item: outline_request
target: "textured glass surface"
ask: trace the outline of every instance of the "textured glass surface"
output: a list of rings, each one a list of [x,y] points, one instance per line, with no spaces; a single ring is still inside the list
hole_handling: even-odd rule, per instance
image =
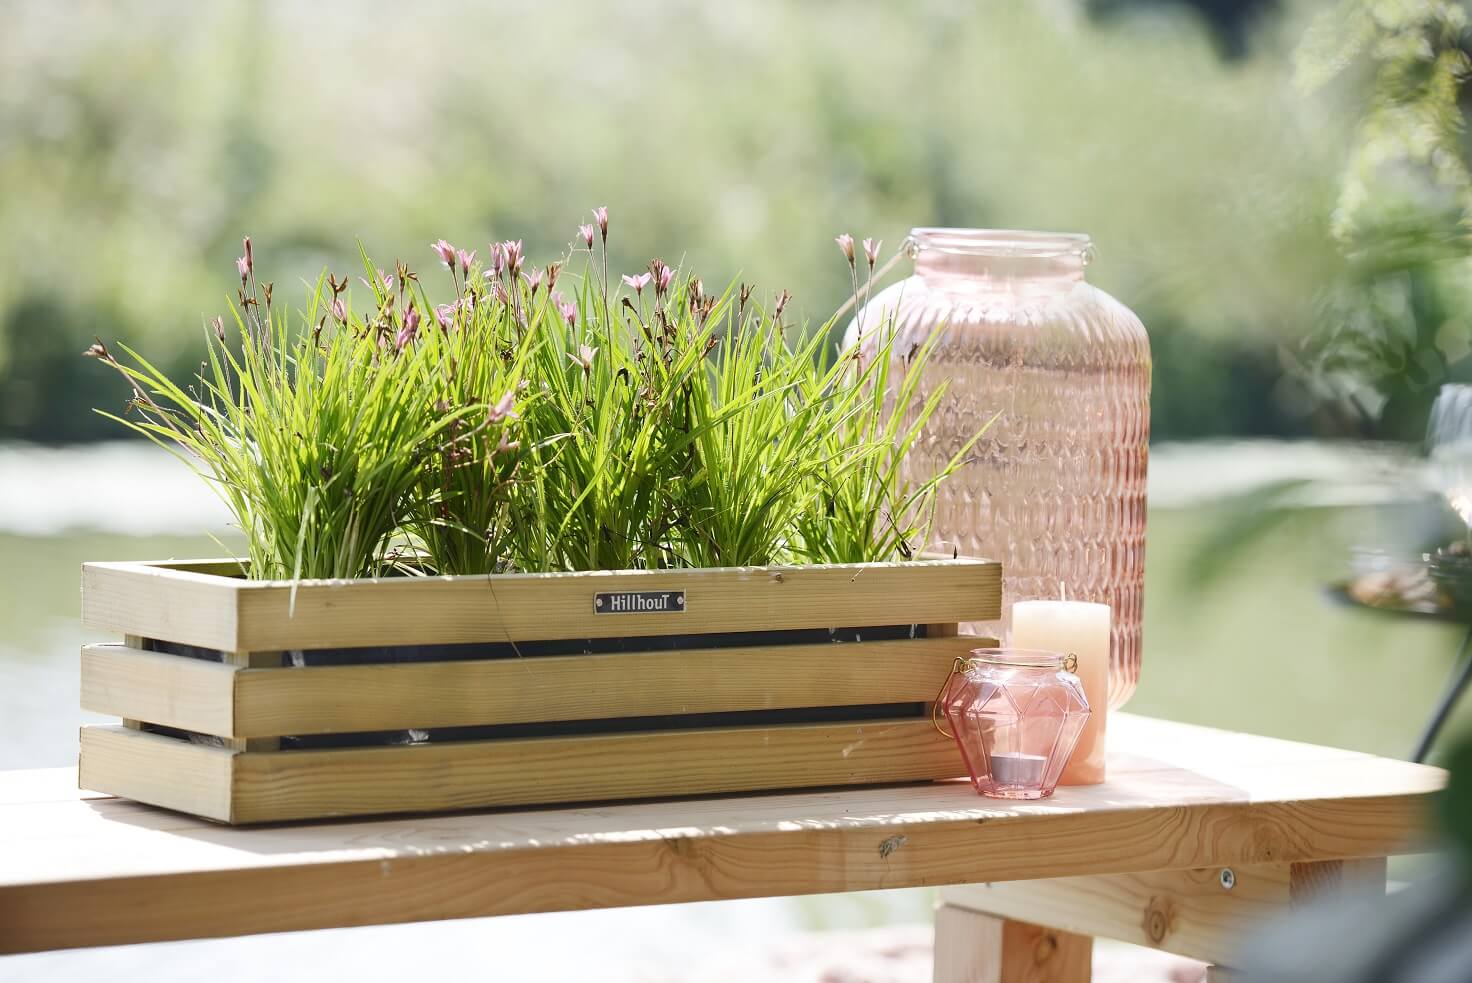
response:
[[[941,711],[950,725],[977,792],[1000,798],[1038,799],[1052,794],[1090,713],[1079,678],[1061,668],[1062,656],[1051,652],[1049,664],[1033,664],[1041,653],[1004,649],[973,651],[981,659],[968,663],[966,669],[952,678],[941,700]]]
[[[850,341],[862,333],[875,340],[891,314],[898,337],[893,356],[901,360],[938,330],[942,335],[926,367],[921,397],[948,379],[949,392],[907,462],[910,480],[923,480],[950,459],[979,428],[996,416],[966,465],[941,488],[930,548],[999,559],[1004,567],[1004,616],[1015,600],[1066,597],[1106,603],[1114,609],[1109,704],[1118,708],[1133,694],[1140,673],[1151,361],[1145,329],[1129,309],[1085,281],[1083,272],[1092,251],[1086,236],[937,229],[914,231],[916,274],[874,296],[850,328]],[[975,623],[966,629],[1005,639],[1007,624]]]

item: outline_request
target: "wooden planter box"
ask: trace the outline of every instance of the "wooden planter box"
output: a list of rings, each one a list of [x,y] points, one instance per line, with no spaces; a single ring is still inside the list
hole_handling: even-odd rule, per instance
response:
[[[940,779],[964,775],[960,754],[929,723],[929,706],[955,658],[981,642],[956,635],[956,623],[1000,616],[1000,565],[962,558],[892,564],[299,582],[246,581],[234,562],[90,563],[83,570],[83,623],[125,634],[127,643],[82,648],[82,707],[123,718],[123,726],[86,726],[81,735],[81,786],[230,823]]]

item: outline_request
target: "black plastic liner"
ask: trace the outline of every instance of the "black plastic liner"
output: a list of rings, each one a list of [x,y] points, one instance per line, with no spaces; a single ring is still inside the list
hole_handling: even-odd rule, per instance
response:
[[[281,737],[281,751],[500,740],[523,738],[621,734],[657,731],[661,732],[721,727],[757,727],[810,723],[861,722],[925,716],[925,703],[887,704],[690,714],[648,717],[633,717],[444,728]],[[143,724],[144,731],[200,743],[222,745],[220,738],[152,724]]]
[[[319,649],[282,653],[283,666],[328,666],[482,660],[565,655],[590,655],[687,649],[709,649],[748,646],[835,644],[925,637],[925,625],[893,625],[823,629],[771,630],[659,636],[626,636],[592,639],[560,639],[511,642],[389,646]],[[142,646],[148,650],[215,662],[224,662],[222,651],[146,638]]]

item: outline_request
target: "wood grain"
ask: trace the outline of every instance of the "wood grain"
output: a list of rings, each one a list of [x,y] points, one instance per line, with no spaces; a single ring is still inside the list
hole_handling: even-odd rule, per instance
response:
[[[935,983],[999,983],[1002,951],[1002,921],[960,906],[941,903],[934,912],[934,957],[932,978]]]
[[[53,771],[54,793],[24,775],[0,777],[0,835],[8,848],[0,872],[0,952],[541,911],[1257,864],[1282,864],[1380,856],[1420,847],[1430,800],[1445,780],[1439,769],[1336,750],[1116,715],[1111,722],[1110,780],[1105,785],[1062,789],[1041,803],[1010,803],[979,798],[965,782],[301,825],[233,829],[115,799],[79,799]]]
[[[84,622],[89,626],[231,651],[513,641],[553,638],[590,638],[921,623],[943,623],[996,617],[1000,610],[1000,566],[993,561],[964,559],[907,563],[657,571],[635,571],[298,582],[244,581],[161,564],[96,563],[84,565]],[[592,601],[598,592],[685,590],[688,604],[685,613],[595,615]]]
[[[148,563],[85,563],[82,569],[82,624],[88,628],[161,639],[222,650],[238,650],[238,597],[241,581],[213,574]]]
[[[1290,864],[1234,866],[1235,884],[1230,891],[1220,885],[1220,867],[1022,881],[952,887],[942,890],[942,901],[958,907],[1012,919],[1033,922],[1079,934],[1121,940],[1209,962],[1230,962],[1236,954],[1241,936],[1284,912],[1290,905]]]
[[[84,728],[85,785],[95,789],[228,822],[243,824],[328,817],[680,795],[953,778],[965,771],[953,744],[936,735],[927,719],[694,730],[242,754],[188,744],[177,739],[106,726]],[[186,787],[191,780],[211,787]]]
[[[248,670],[236,676],[233,735],[248,737],[700,713],[927,701],[933,697],[955,658],[972,647],[967,639],[936,638],[823,645],[744,647],[492,660]]]
[[[84,710],[165,725],[211,735],[228,736],[235,734],[235,667],[138,649],[122,645],[83,645],[80,665],[81,705]]]
[[[234,752],[160,737],[130,727],[92,726],[81,728],[78,783],[85,788],[126,797],[140,802],[176,809],[219,821],[229,821],[232,813],[232,759]]]

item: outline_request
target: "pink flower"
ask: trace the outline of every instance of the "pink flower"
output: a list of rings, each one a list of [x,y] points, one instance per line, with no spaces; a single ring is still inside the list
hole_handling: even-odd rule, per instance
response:
[[[457,260],[457,253],[455,247],[442,238],[436,242],[431,244],[432,250],[437,253],[440,259],[445,266],[453,271]]]
[[[563,301],[559,299],[557,303],[557,308],[560,314],[570,328],[575,325],[577,316],[577,308],[575,303]]]
[[[514,277],[520,271],[524,259],[523,240],[507,240],[503,244],[505,255],[506,267]]]
[[[835,241],[848,262],[852,267],[855,263],[855,257],[854,240],[851,234],[845,233],[836,237]]]
[[[498,402],[488,409],[488,422],[493,425],[503,421],[516,419],[517,415],[514,409],[515,390],[507,392]]]
[[[487,278],[498,276],[506,267],[506,251],[504,243],[493,243],[490,248],[490,267],[485,274]]]
[[[525,280],[531,293],[535,295],[541,284],[543,273],[539,270],[533,269],[524,274]]]
[[[519,449],[521,442],[509,440],[504,433],[494,453],[498,455],[509,453]]]
[[[493,288],[493,295],[496,301],[504,305],[510,304],[510,295],[504,284],[500,283],[496,283]]]
[[[870,238],[865,238],[862,243],[863,250],[869,267],[872,269],[876,264],[882,244],[882,240],[877,240]]]
[[[596,223],[600,231],[602,239],[606,242],[608,231],[608,210],[606,206],[600,206],[593,209],[593,214]]]
[[[580,345],[577,354],[568,353],[568,357],[586,373],[591,371],[594,358],[598,352],[597,348],[584,345]]]
[[[250,272],[250,263],[249,258],[245,256],[237,257],[236,263],[237,269],[243,285],[246,281]]]
[[[377,270],[375,274],[383,292],[387,293],[391,291],[395,280],[394,275],[385,273],[381,270]],[[360,281],[371,290],[375,289],[373,284],[364,278],[360,277]]]
[[[442,329],[448,331],[452,325],[454,320],[458,305],[446,304],[439,304],[434,309],[435,316],[437,322]]]
[[[402,326],[396,334],[395,341],[397,349],[402,351],[415,339],[421,318],[416,308],[411,305],[404,312]]]
[[[595,226],[591,224],[583,224],[579,226],[579,232],[584,242],[587,249],[591,250],[593,247],[595,232]]]
[[[462,249],[456,251],[456,255],[461,266],[464,272],[468,273],[476,257],[476,253],[474,250],[468,251]]]
[[[347,314],[345,305],[340,297],[335,297],[332,301],[330,306],[331,314],[339,323],[346,323]]]
[[[674,271],[661,261],[657,260],[652,265],[652,271],[654,275],[654,283],[657,294],[662,295],[667,291],[673,279]]]
[[[642,295],[642,289],[649,284],[652,278],[650,273],[645,273],[638,275],[622,275],[622,280],[624,284],[635,289],[637,294]]]

